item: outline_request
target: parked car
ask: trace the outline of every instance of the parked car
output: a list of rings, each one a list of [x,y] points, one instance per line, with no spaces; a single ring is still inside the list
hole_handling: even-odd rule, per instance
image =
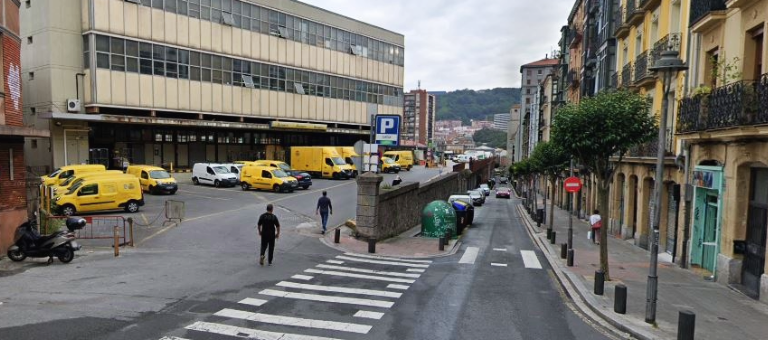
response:
[[[226,166],[231,173],[236,176],[239,185],[242,169],[245,164],[239,163],[225,163],[227,164],[221,164],[225,166]]]
[[[500,184],[508,184],[508,178],[506,177],[500,177]]]
[[[507,199],[511,198],[511,191],[509,188],[505,187],[501,187],[497,189],[496,190],[496,198],[507,198]]]
[[[284,170],[288,175],[295,178],[298,182],[298,186],[306,190],[312,185],[312,179],[310,174],[306,172],[295,170]]]
[[[451,195],[448,200],[449,203],[453,203],[454,201],[459,200],[466,202],[464,203],[472,204],[472,199],[469,195],[463,194],[453,194],[455,195]]]
[[[479,190],[481,190],[483,192],[484,196],[489,196],[490,194],[491,189],[490,188],[487,184],[481,184],[479,188]]]
[[[399,173],[401,169],[400,165],[398,165],[395,161],[390,158],[386,157],[382,157],[380,160],[380,166],[381,172],[386,173]]]
[[[65,193],[55,198],[60,214],[67,216],[73,215],[77,213],[84,213],[98,211],[105,211],[123,209],[127,212],[132,213],[138,212],[140,207],[144,205],[144,196],[138,178],[132,175],[125,174],[109,177],[100,177],[85,179],[76,183]]]
[[[472,200],[472,204],[476,206],[480,206],[484,203],[485,197],[483,193],[479,190],[471,190],[467,191],[468,196],[469,195]]]
[[[238,181],[236,176],[230,172],[230,170],[225,166],[221,164],[211,163],[197,163],[193,165],[192,182],[196,185],[202,184],[211,185],[216,187],[227,186],[231,187],[237,185]]]
[[[148,165],[129,165],[126,170],[126,174],[134,175],[135,177],[139,178],[140,185],[143,190],[152,194],[158,194],[164,192],[166,192],[172,195],[179,189],[176,180],[164,169],[159,167]]]
[[[262,190],[272,190],[275,192],[293,192],[299,186],[297,181],[294,177],[290,176],[284,171],[278,168],[268,166],[252,165],[248,165],[243,168],[241,180],[241,187],[243,191],[251,189]]]

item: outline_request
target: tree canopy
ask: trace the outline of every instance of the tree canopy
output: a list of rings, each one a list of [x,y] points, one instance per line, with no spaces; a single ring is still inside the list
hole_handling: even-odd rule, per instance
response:
[[[503,131],[501,130],[484,128],[477,131],[473,135],[473,140],[478,146],[485,143],[490,147],[497,148],[506,148],[507,142],[507,131]]]
[[[566,152],[565,148],[551,141],[545,141],[537,144],[530,156],[533,167],[537,172],[548,175],[553,180],[567,167],[570,160],[570,154]]]
[[[494,114],[504,113],[508,113],[513,105],[519,103],[520,99],[520,88],[493,88],[495,89],[481,90],[476,91],[467,89],[448,92],[433,92],[437,97],[437,104],[438,110],[436,116],[438,120],[462,120],[465,125],[469,124],[471,120],[486,120]]]

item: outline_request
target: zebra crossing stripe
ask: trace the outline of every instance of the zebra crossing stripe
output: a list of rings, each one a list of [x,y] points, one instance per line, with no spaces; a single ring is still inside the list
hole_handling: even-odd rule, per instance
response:
[[[542,267],[534,251],[526,250],[521,250],[521,253],[525,268],[542,269]]]
[[[252,298],[246,298],[242,300],[237,303],[244,304],[254,306],[260,306],[264,304],[269,301],[265,300]]]
[[[430,266],[427,264],[421,264],[409,263],[389,261],[377,260],[368,259],[343,256],[335,256],[339,259],[352,261],[368,263],[388,265],[399,266],[419,268],[427,268]]]
[[[505,267],[509,266],[505,263],[491,263],[491,266]]]
[[[382,271],[367,269],[350,267],[327,265],[321,264],[316,266],[319,268],[339,270],[355,272],[382,275],[400,277],[415,278],[419,278],[421,274],[414,274],[395,272]]]
[[[386,291],[366,289],[352,288],[333,286],[327,286],[306,284],[282,281],[275,285],[277,286],[291,288],[311,290],[319,291],[332,292],[366,295],[393,298],[398,298],[402,296],[402,293],[398,293]]]
[[[314,269],[306,269],[305,272],[317,274],[329,275],[336,276],[357,278],[384,281],[402,283],[407,283],[411,284],[415,282],[415,280],[409,279],[400,278],[369,275],[360,274],[343,272],[335,271],[330,271]]]
[[[222,335],[243,338],[245,337],[253,339],[268,339],[291,340],[339,340],[341,339],[322,337],[295,334],[264,331],[260,330],[222,324],[198,321],[184,328],[191,330]]]
[[[405,262],[412,263],[421,263],[430,264],[434,262],[430,260],[419,260],[405,259],[386,257],[370,255],[351,253],[344,253],[344,255],[363,258],[382,260],[393,261]]]
[[[506,248],[493,248],[494,251],[499,251],[503,252],[507,250]]]
[[[467,247],[464,253],[460,259],[458,263],[463,264],[474,264],[478,255],[479,249],[478,247]]]
[[[395,302],[388,301],[356,298],[332,296],[313,294],[300,293],[281,291],[269,289],[264,289],[259,294],[278,297],[294,299],[315,301],[358,305],[385,308],[389,308],[393,306]]]
[[[255,313],[230,309],[224,309],[214,314],[218,316],[279,325],[313,328],[347,332],[363,334],[367,334],[373,326],[368,325],[321,320],[284,316],[273,315],[261,313]]]
[[[408,285],[390,284],[386,287],[389,289],[395,289],[406,290],[410,287]]]
[[[366,311],[361,310],[354,314],[354,317],[365,318],[378,320],[382,318],[384,314],[385,313]]]
[[[188,339],[179,337],[171,336],[166,336],[160,339],[161,340],[190,340]]]
[[[345,261],[331,260],[327,260],[326,262],[334,264],[343,264],[344,262]]]
[[[303,275],[302,275],[296,274],[298,275],[294,275],[290,278],[307,281],[313,279],[313,276]]]
[[[418,269],[410,268],[405,271],[410,272],[423,273],[426,271],[423,269]]]

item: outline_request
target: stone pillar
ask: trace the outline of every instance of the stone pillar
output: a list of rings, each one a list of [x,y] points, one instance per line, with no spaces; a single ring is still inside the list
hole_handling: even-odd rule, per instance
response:
[[[360,235],[366,238],[378,238],[378,232],[376,228],[378,224],[378,218],[377,209],[379,193],[379,187],[384,177],[370,172],[366,172],[358,177],[357,184],[358,184],[356,216],[357,230]]]

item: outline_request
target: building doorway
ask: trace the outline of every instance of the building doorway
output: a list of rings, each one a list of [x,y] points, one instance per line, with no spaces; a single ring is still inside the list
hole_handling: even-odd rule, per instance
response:
[[[668,190],[667,219],[666,228],[666,245],[665,249],[667,253],[674,255],[675,253],[677,229],[678,225],[678,216],[680,196],[680,184],[671,183],[667,186]]]
[[[753,168],[751,171],[751,185],[746,238],[745,242],[746,244],[742,269],[742,284],[746,294],[754,298],[759,298],[760,284],[761,276],[764,272],[766,248],[766,230],[768,227],[768,169],[764,168]]]

